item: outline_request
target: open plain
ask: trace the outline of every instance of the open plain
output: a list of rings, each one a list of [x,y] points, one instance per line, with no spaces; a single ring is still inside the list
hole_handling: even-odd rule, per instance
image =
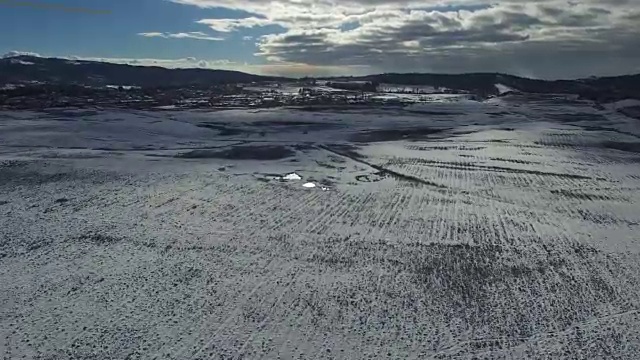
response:
[[[616,111],[562,96],[511,95],[477,102],[456,95],[408,106],[340,107],[167,111],[80,109],[0,112],[0,354],[6,359],[327,359],[408,358],[451,359],[544,358],[632,359],[640,352],[640,122]]]

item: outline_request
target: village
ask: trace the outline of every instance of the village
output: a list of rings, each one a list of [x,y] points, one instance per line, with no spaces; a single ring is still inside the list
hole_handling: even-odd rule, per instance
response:
[[[0,109],[39,109],[57,107],[78,107],[93,106],[147,110],[230,108],[267,108],[296,106],[351,105],[384,106],[399,106],[416,103],[427,102],[435,96],[442,97],[465,94],[464,91],[437,88],[426,86],[411,86],[365,82],[337,82],[303,79],[298,81],[237,84],[228,84],[205,86],[200,85],[176,87],[141,87],[121,85],[108,85],[103,87],[80,85],[63,85],[36,83],[31,84],[7,85],[0,89]]]

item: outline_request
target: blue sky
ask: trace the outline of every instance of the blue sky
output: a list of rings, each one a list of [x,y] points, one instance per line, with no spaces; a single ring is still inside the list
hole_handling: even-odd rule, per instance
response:
[[[245,12],[220,8],[206,9],[159,0],[68,0],[55,3],[71,7],[79,7],[110,11],[110,14],[89,14],[23,6],[0,6],[0,52],[5,53],[12,50],[31,51],[46,55],[74,55],[84,57],[143,58],[175,58],[192,57],[208,59],[222,58],[234,61],[261,62],[262,58],[253,56],[255,49],[255,41],[242,40],[244,36],[258,36],[275,29],[247,29],[240,33],[223,34],[227,41],[206,41],[194,39],[180,39],[146,38],[136,34],[147,32],[204,32],[212,36],[217,35],[205,26],[195,22],[204,18],[241,18],[246,16]]]
[[[360,74],[382,72],[420,72],[453,73],[487,71],[503,72],[542,78],[568,78],[595,75],[611,75],[640,72],[640,4],[633,0],[443,0],[79,0],[32,1],[37,4],[56,4],[67,7],[108,11],[108,14],[95,14],[25,6],[11,6],[27,0],[0,0],[0,54],[18,51],[38,53],[44,56],[75,57],[84,59],[172,67],[226,68],[256,73],[286,75],[317,75]]]

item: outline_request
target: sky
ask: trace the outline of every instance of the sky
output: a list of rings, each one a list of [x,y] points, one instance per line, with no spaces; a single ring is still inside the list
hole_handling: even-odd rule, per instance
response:
[[[0,54],[34,53],[42,56],[84,59],[143,65],[229,69],[268,75],[300,76],[355,75],[389,72],[429,72],[438,73],[499,72],[544,79],[573,78],[640,73],[640,0],[503,0],[167,0],[64,0],[46,1],[0,0]]]

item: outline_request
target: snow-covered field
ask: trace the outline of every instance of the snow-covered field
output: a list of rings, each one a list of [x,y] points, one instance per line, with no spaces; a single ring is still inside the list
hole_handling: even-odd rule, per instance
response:
[[[147,112],[67,109],[42,112],[0,112],[0,355],[7,359],[163,359],[256,358],[272,359],[470,358],[635,358],[640,352],[640,129],[638,121],[616,113],[613,109],[597,110],[588,103],[552,98],[510,97],[480,103],[464,100],[390,109],[305,111],[292,109],[173,112]]]

